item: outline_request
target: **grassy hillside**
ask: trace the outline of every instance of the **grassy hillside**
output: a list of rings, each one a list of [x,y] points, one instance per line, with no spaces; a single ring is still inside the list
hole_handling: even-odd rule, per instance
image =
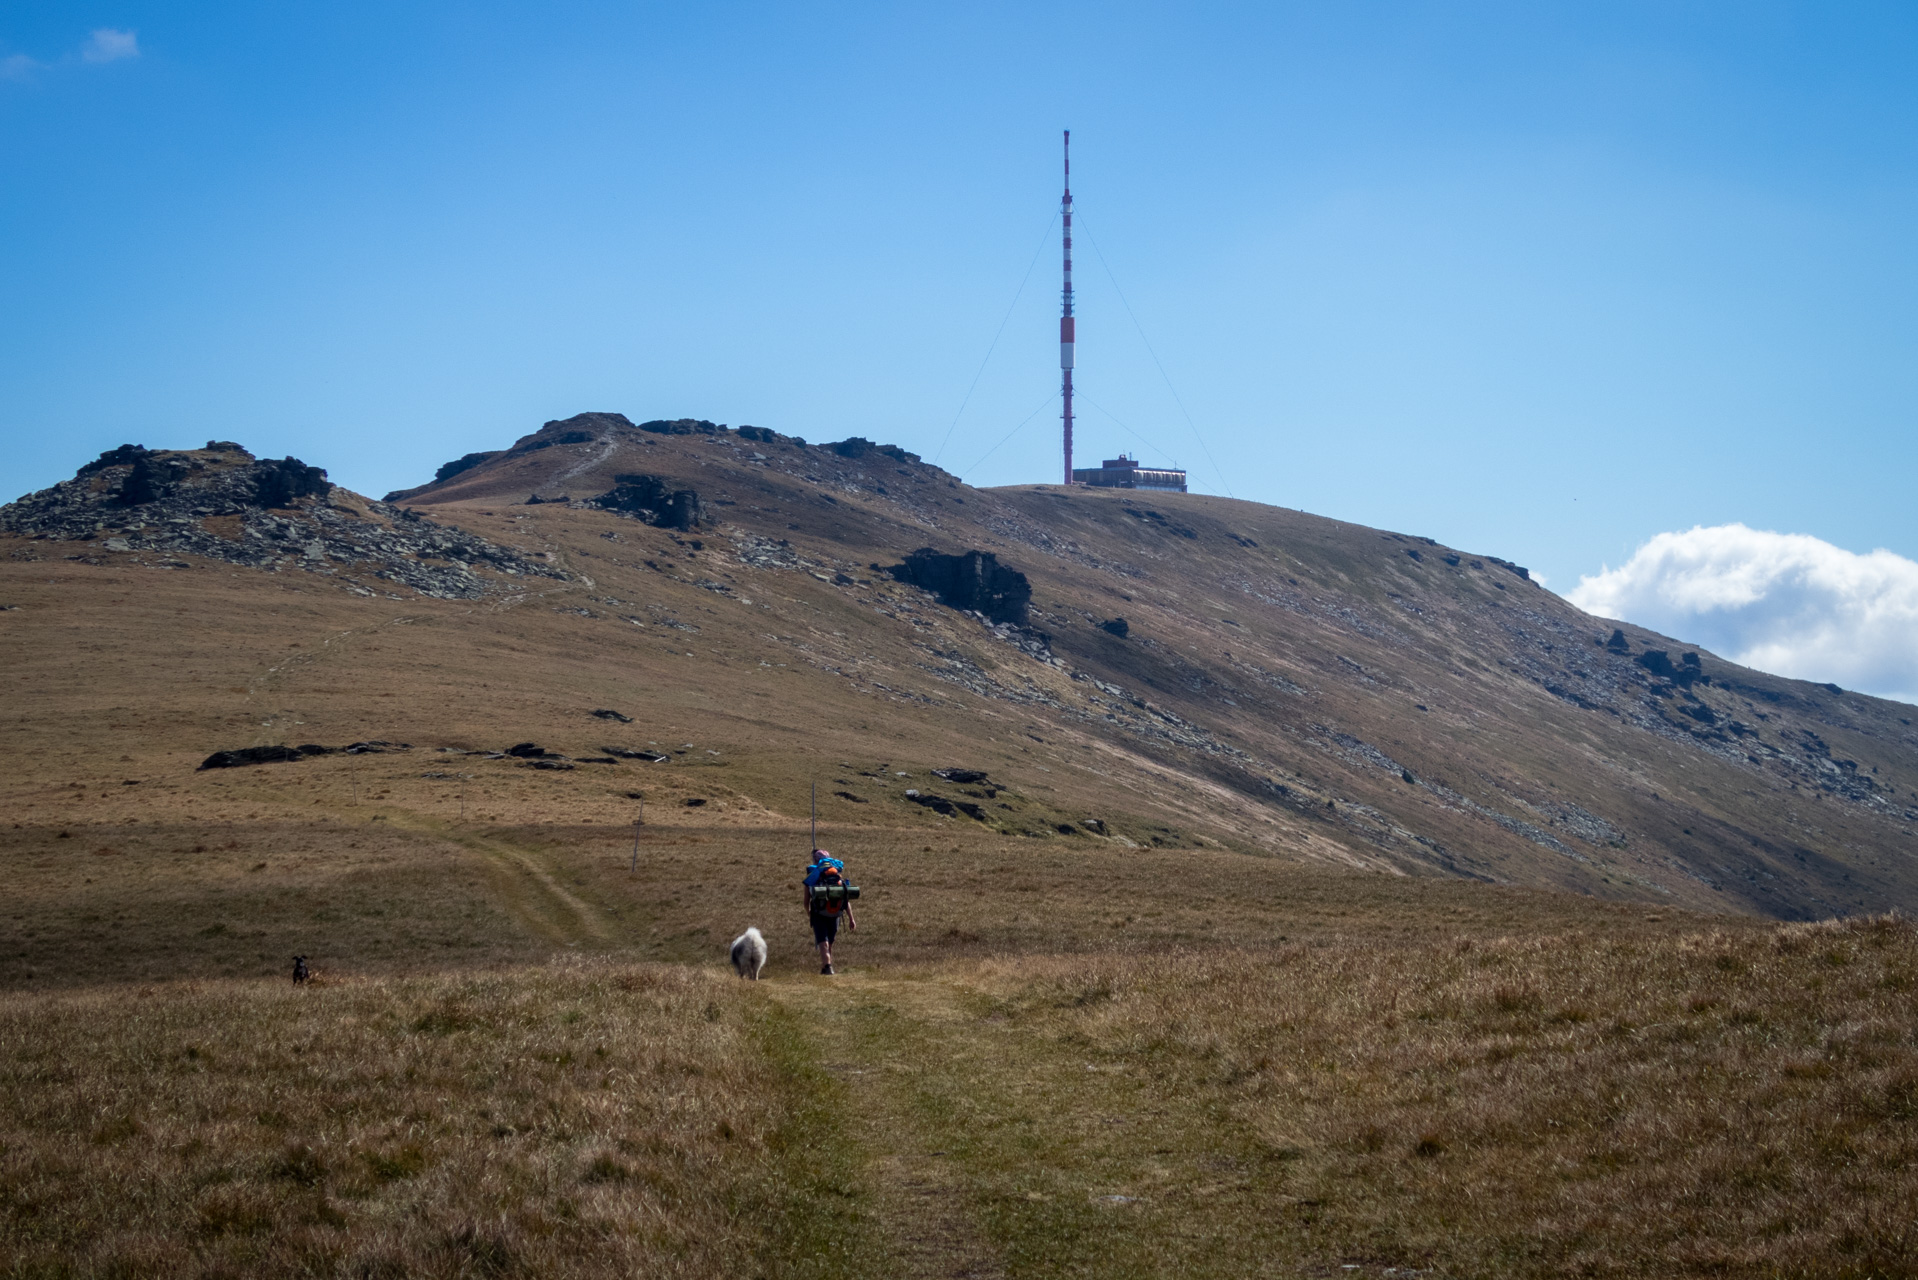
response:
[[[1907,924],[1918,743],[1900,706],[1743,670],[1670,640],[1586,618],[1499,560],[1301,514],[1201,496],[971,489],[903,454],[694,429],[676,435],[595,417],[558,424],[402,500],[441,526],[224,448],[99,465],[0,540],[8,733],[0,748],[0,1276],[592,1276],[1893,1275],[1913,1272],[1918,943]],[[795,894],[816,788],[821,835],[867,889],[836,980],[819,977]],[[889,571],[924,547],[993,553],[1031,588],[1024,624],[958,610]],[[769,981],[734,981],[723,948],[748,923],[770,938]],[[621,486],[700,522],[668,528],[584,502]],[[310,487],[286,506],[244,506],[256,470]],[[200,769],[214,751],[305,744],[276,762]],[[197,507],[196,474],[212,475],[244,509]],[[297,991],[286,978],[296,953],[320,975]],[[135,466],[158,499],[124,499]]]
[[[1210,497],[1058,488],[975,491],[904,454],[804,446],[762,433],[662,434],[591,414],[557,424],[407,500],[458,536],[341,492],[295,502],[331,514],[318,526],[272,516],[235,534],[238,564],[162,547],[215,545],[202,532],[183,542],[136,505],[89,508],[83,539],[1,537],[0,613],[23,749],[8,798],[37,822],[59,822],[77,782],[96,791],[140,779],[140,815],[231,812],[221,796],[268,784],[190,771],[211,750],[264,744],[410,742],[413,752],[271,765],[298,809],[326,811],[358,770],[410,812],[482,811],[498,822],[627,822],[639,791],[658,790],[655,807],[706,798],[704,818],[734,828],[803,817],[813,782],[834,825],[973,822],[1010,838],[1127,846],[1207,841],[1286,858],[1801,919],[1909,906],[1918,889],[1909,852],[1918,815],[1918,738],[1907,706],[1751,672],[1653,634],[1592,620],[1497,559],[1290,511]],[[896,580],[887,569],[921,547],[990,553],[1030,584],[1026,626],[994,625]],[[622,474],[697,493],[704,520],[694,529],[661,528],[583,500],[616,491]],[[526,740],[574,758],[635,749],[672,757],[539,772],[448,750],[497,750]],[[927,775],[943,765],[986,771],[995,794],[972,819],[907,804],[907,788],[974,805],[987,800]],[[231,473],[230,454],[197,451],[174,461]],[[436,572],[447,586],[437,598],[400,584]],[[124,465],[82,477],[109,489]]]

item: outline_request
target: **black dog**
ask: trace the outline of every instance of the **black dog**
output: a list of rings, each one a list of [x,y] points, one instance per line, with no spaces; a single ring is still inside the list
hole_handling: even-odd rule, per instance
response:
[[[307,957],[303,955],[296,955],[294,959],[292,978],[295,985],[304,984],[310,977],[310,972],[307,962]]]

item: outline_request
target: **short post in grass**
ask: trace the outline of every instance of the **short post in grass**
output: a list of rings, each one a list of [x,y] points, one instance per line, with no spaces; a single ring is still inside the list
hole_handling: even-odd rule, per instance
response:
[[[641,832],[644,824],[643,813],[644,800],[641,796],[641,806],[640,815],[634,824],[634,840],[629,870],[629,874],[636,874],[637,866],[637,856],[639,849]]]

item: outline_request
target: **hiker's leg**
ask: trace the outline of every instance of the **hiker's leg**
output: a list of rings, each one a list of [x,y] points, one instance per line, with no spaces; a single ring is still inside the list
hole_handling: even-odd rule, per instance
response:
[[[832,943],[836,937],[837,927],[837,917],[814,916],[813,921],[815,939],[820,955],[823,973],[832,973]]]

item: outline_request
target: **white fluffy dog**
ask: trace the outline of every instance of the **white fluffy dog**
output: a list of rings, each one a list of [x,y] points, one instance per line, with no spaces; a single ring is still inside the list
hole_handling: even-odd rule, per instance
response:
[[[750,927],[732,942],[730,952],[731,962],[740,977],[757,981],[767,961],[767,945],[757,927]]]

